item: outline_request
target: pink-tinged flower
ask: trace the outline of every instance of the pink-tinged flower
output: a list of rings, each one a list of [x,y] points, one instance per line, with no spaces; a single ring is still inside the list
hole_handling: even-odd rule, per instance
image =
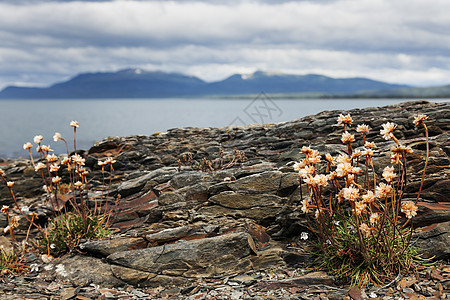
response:
[[[330,172],[327,176],[327,180],[329,181],[333,180],[337,177],[337,173],[334,171]]]
[[[294,171],[299,172],[301,168],[302,168],[301,163],[297,162],[295,163],[294,163],[293,167]],[[105,165],[105,162],[100,161],[98,162],[99,166]]]
[[[37,165],[36,163],[35,170],[37,173],[38,171],[46,168],[46,165],[41,162],[40,161]]]
[[[344,124],[348,124],[350,125],[353,121],[350,115],[350,114],[345,115],[345,116],[342,114],[340,114],[337,120],[339,125]]]
[[[413,149],[411,147],[403,145],[398,145],[398,146],[391,148],[391,152],[396,153],[404,154],[407,153],[413,153]]]
[[[9,211],[9,206],[3,205],[1,211],[3,213],[7,214]]]
[[[361,173],[362,169],[359,167],[352,167],[351,173],[357,175]]]
[[[377,224],[379,222],[380,216],[378,213],[372,213],[369,220],[370,224],[373,225]]]
[[[424,121],[428,119],[428,116],[424,115],[417,115],[414,119],[413,123],[414,123],[416,127],[420,125],[421,123],[422,125]]]
[[[355,202],[354,205],[353,213],[357,216],[359,216],[367,211],[366,210],[367,205],[365,203],[361,202]]]
[[[60,168],[61,167],[55,164],[52,164],[50,167],[50,172],[57,172]]]
[[[310,175],[306,176],[308,177],[303,178],[304,182],[309,186],[315,186],[316,184],[313,177]]]
[[[300,151],[302,153],[308,154],[312,153],[313,150],[308,146],[309,147],[303,146]]]
[[[56,184],[60,182],[61,181],[61,177],[57,176],[56,176],[52,178],[52,182]]]
[[[70,124],[71,127],[78,128],[79,126],[79,122],[75,121],[71,121]]]
[[[13,229],[18,227],[19,226],[19,222],[20,218],[19,216],[13,216],[10,220],[9,224],[10,230],[14,230]]]
[[[83,185],[83,183],[79,181],[78,181],[74,183],[74,186],[79,188],[80,187],[84,186]]]
[[[394,167],[392,167],[386,166],[383,171],[382,175],[384,179],[388,182],[390,182],[397,176],[394,172]]]
[[[53,150],[49,147],[51,146],[43,145],[41,146],[39,147],[41,147],[41,151],[46,152],[53,152]]]
[[[331,165],[335,165],[334,161],[336,160],[331,156],[331,155],[330,153],[326,153],[325,158]]]
[[[75,153],[72,157],[72,162],[81,166],[84,165],[85,161],[85,159],[83,159],[80,155],[76,154]]]
[[[7,183],[7,187],[12,188],[14,185],[14,181],[8,181]]]
[[[65,156],[61,162],[62,165],[69,165],[70,163],[70,158],[66,157]]]
[[[319,175],[315,175],[313,179],[315,184],[315,185],[320,186],[326,186],[328,184],[327,177],[326,175],[322,174],[317,174]]]
[[[365,142],[365,143],[364,147],[366,148],[375,149],[377,148],[376,144],[373,142]]]
[[[315,173],[315,169],[314,166],[305,166],[304,168],[300,169],[299,174],[300,177],[303,178],[308,178],[306,177],[311,176]]]
[[[351,143],[355,141],[355,139],[354,135],[353,135],[346,131],[342,135],[341,141],[345,144],[346,143]]]
[[[350,159],[348,156],[349,155],[345,155],[341,154],[336,158],[336,162],[339,163],[350,163],[351,160]]]
[[[40,144],[42,142],[43,138],[43,137],[42,135],[38,135],[34,137],[34,143],[36,144]]]
[[[362,154],[360,150],[359,149],[355,150],[352,154],[352,157],[350,158],[354,159],[360,157]]]
[[[26,150],[31,149],[33,147],[31,143],[29,142],[28,142],[23,145],[23,149]]]
[[[105,162],[107,165],[111,165],[116,163],[116,160],[111,157],[107,157],[109,158],[106,158]]]
[[[385,183],[380,183],[379,186],[376,187],[376,189],[375,193],[377,198],[382,199],[387,197],[391,194],[393,189],[392,186],[384,184]]]
[[[349,187],[347,188],[343,188],[343,195],[344,199],[348,201],[355,202],[359,197],[359,189],[353,187]]]
[[[352,172],[353,167],[352,167],[350,163],[339,163],[336,168],[336,173],[338,177],[343,177],[347,175]]]
[[[393,164],[397,164],[401,163],[403,159],[403,155],[399,153],[395,153],[393,154],[392,154],[390,158],[391,158],[391,163]]]
[[[362,223],[359,228],[362,233],[363,233],[366,238],[368,238],[370,235],[371,229],[366,223]]]
[[[362,125],[358,125],[356,129],[357,132],[360,133],[369,133],[369,126],[365,124],[360,124]]]
[[[318,219],[320,216],[322,212],[322,210],[315,210],[315,219]]]
[[[303,213],[308,213],[310,210],[309,204],[307,200],[305,199],[301,201],[302,205],[301,209]]]
[[[53,139],[56,143],[57,142],[62,139],[62,137],[61,133],[55,132],[54,137],[53,135]]]
[[[317,153],[313,152],[309,157],[308,155],[308,159],[307,159],[310,164],[315,164],[320,163],[321,159],[321,157],[322,156],[318,155],[318,151]]]
[[[34,212],[32,212],[28,215],[33,219],[31,220],[38,219],[38,215]]]
[[[354,174],[348,174],[347,177],[347,185],[355,184],[354,183],[354,178],[355,178]]]
[[[47,157],[46,158],[49,163],[55,162],[59,159],[58,158],[55,154],[50,154],[52,155],[47,155]]]
[[[374,155],[374,151],[371,149],[367,149],[361,152],[361,154],[362,156],[366,156],[371,157]]]
[[[405,201],[407,202],[403,202],[401,208],[401,212],[405,214],[408,219],[410,219],[415,216],[417,215],[417,213],[418,207],[411,201]]]
[[[375,201],[376,199],[375,194],[371,191],[367,191],[367,193],[366,194],[362,196],[363,202],[369,204]]]
[[[383,129],[380,130],[380,134],[384,137],[385,140],[388,140],[392,138],[393,136],[393,132],[397,126],[397,124],[389,122],[382,124]]]

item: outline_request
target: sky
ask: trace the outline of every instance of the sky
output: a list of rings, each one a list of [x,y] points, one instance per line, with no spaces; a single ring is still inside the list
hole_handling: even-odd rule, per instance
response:
[[[422,86],[450,84],[450,0],[323,0],[307,1],[259,0],[204,0],[152,1],[126,0],[92,1],[3,0],[0,3],[0,89],[10,85],[31,86],[46,86],[66,80],[80,73],[103,71],[112,72],[127,68],[140,68],[151,71],[177,72],[196,76],[206,81],[217,81],[237,73],[249,74],[258,70],[294,74],[321,74],[333,77],[364,77],[388,82]]]

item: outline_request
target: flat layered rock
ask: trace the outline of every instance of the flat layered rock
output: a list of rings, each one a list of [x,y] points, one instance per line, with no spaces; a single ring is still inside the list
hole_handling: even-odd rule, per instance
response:
[[[222,235],[217,237],[186,241],[182,241],[172,244],[131,251],[127,251],[115,253],[106,258],[109,263],[143,271],[172,276],[197,277],[209,277],[228,274],[233,274],[242,272],[251,266],[248,260],[250,253],[247,233],[241,232]]]

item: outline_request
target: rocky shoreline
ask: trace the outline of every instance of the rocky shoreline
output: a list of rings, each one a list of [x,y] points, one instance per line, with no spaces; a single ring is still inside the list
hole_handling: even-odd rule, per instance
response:
[[[116,158],[110,206],[114,208],[113,227],[115,231],[110,238],[82,243],[76,252],[46,263],[33,256],[35,267],[30,274],[2,280],[0,295],[2,299],[122,299],[155,299],[159,298],[200,299],[328,299],[392,299],[400,297],[412,299],[444,299],[450,297],[450,238],[449,155],[450,103],[435,103],[416,101],[383,107],[340,111],[325,111],[313,116],[283,123],[220,128],[179,128],[148,136],[113,137],[98,142],[84,153],[93,195],[101,193],[100,186],[102,176],[98,161],[108,157]],[[307,221],[299,208],[300,192],[298,176],[291,165],[301,158],[300,147],[306,146],[335,155],[346,151],[340,140],[342,129],[335,124],[339,113],[351,113],[355,126],[364,122],[373,129],[367,138],[379,146],[373,161],[378,172],[389,162],[388,152],[393,143],[379,136],[380,125],[388,121],[398,123],[397,137],[415,150],[408,158],[409,184],[404,198],[416,200],[425,153],[424,130],[413,127],[413,116],[427,113],[430,139],[430,157],[425,181],[414,224],[418,231],[414,238],[426,257],[436,257],[437,265],[419,270],[416,276],[402,278],[400,274],[396,281],[383,288],[375,286],[365,291],[350,290],[325,272],[311,269],[312,256],[308,253],[309,241],[300,239],[300,233],[307,231]],[[10,179],[15,181],[15,192],[19,201],[44,218],[49,212],[45,205],[41,179],[37,176],[28,160],[7,160],[0,165]],[[7,187],[0,187],[0,205],[11,205],[12,201]],[[6,218],[0,214],[0,227],[6,227]],[[26,232],[27,224],[23,219],[19,229]],[[6,245],[9,236],[0,237]],[[119,194],[121,203],[115,205]]]

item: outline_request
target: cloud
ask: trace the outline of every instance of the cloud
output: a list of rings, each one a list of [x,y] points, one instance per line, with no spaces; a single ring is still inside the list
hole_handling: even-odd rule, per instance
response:
[[[361,76],[403,83],[420,84],[444,83],[448,81],[450,34],[450,20],[447,16],[450,4],[447,0],[437,0],[432,3],[425,0],[412,0],[406,3],[400,0],[360,1],[349,0],[321,1],[164,1],[43,1],[3,1],[0,6],[0,87],[16,82],[47,84],[85,71],[114,70],[131,66],[137,66],[195,74],[207,80],[217,80],[237,72],[261,69],[300,73],[315,72],[333,76]]]

